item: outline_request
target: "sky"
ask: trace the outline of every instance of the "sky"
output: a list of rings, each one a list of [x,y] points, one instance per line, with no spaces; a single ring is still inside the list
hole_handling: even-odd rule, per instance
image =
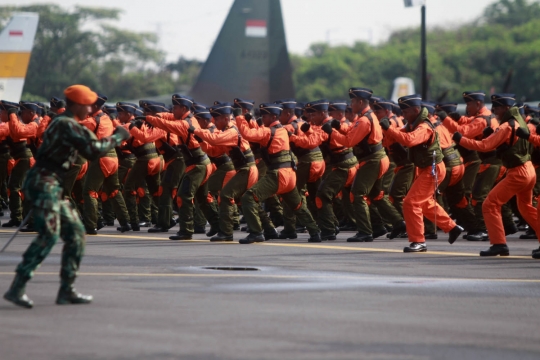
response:
[[[420,26],[420,8],[405,8],[402,0],[281,0],[286,35],[289,52],[297,54],[304,54],[312,43],[327,42],[332,45],[352,44],[356,41],[365,41],[376,44],[387,39],[393,30]],[[97,7],[112,7],[122,9],[123,13],[117,26],[134,31],[146,31],[158,33],[160,39],[160,48],[166,52],[168,61],[175,61],[181,56],[190,59],[205,60],[222,26],[234,0],[134,0],[94,0],[90,1],[72,0],[48,0],[44,1],[28,0],[8,0],[6,4],[21,5],[44,3],[55,3],[68,8],[78,5]],[[446,27],[454,27],[478,18],[486,7],[496,0],[427,0],[427,27],[441,26]]]

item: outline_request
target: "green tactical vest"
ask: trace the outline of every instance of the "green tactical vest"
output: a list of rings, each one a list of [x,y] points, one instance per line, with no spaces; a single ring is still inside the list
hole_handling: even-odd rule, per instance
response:
[[[503,165],[507,168],[514,168],[524,164],[531,159],[530,153],[532,152],[532,145],[527,140],[519,138],[515,143],[513,143],[515,135],[515,121],[519,122],[519,126],[528,132],[528,128],[525,122],[519,113],[519,109],[514,106],[505,113],[501,121],[501,124],[508,122],[512,129],[510,141],[510,145],[504,144],[497,148],[497,155],[502,161]]]
[[[409,148],[409,160],[415,164],[419,168],[425,168],[433,165],[434,157],[433,159],[433,154],[435,151],[435,163],[438,164],[443,161],[443,155],[439,144],[437,131],[436,133],[433,125],[428,118],[428,112],[426,108],[423,108],[419,116],[411,126],[407,126],[407,132],[412,132],[422,123],[427,123],[433,130],[433,136],[425,143]]]

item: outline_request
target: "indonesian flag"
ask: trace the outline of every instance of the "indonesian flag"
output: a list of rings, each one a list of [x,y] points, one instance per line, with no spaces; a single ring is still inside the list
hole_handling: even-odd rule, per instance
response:
[[[425,5],[425,0],[404,0],[405,6],[406,7],[410,7],[421,6]]]
[[[12,37],[22,37],[23,35],[23,31],[17,30],[12,30],[9,32],[9,36]]]
[[[246,23],[246,28],[245,33],[246,37],[254,37],[265,38],[267,35],[267,24],[266,20],[247,20]]]

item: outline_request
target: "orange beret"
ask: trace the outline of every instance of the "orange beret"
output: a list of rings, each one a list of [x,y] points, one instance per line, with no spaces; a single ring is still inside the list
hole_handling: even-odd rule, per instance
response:
[[[64,90],[64,94],[66,98],[78,104],[85,105],[91,105],[95,103],[99,96],[88,87],[83,85],[72,85]]]

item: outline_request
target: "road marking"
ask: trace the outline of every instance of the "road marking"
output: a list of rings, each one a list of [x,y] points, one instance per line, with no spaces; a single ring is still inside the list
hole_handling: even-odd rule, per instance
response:
[[[369,252],[392,253],[403,253],[402,250],[378,248],[360,247],[333,245],[300,244],[296,243],[277,243],[266,242],[251,244],[258,246],[272,246],[283,247],[302,248],[323,249],[345,251],[358,251]],[[182,240],[177,241],[162,237],[140,236],[117,234],[99,234],[97,235],[91,235],[86,237],[88,243],[92,238],[127,239],[158,241],[164,241],[182,243],[208,243],[211,241],[202,239]],[[424,253],[408,254],[405,256],[424,256],[428,255],[464,257],[480,257],[478,253],[446,252],[448,251],[431,251],[429,250]],[[506,259],[526,259],[531,260],[531,256],[507,256],[499,258]],[[216,244],[238,244],[238,241],[232,241],[230,242],[216,242]],[[12,233],[13,231],[0,230],[0,232],[8,233]],[[489,259],[494,257],[485,257]]]

